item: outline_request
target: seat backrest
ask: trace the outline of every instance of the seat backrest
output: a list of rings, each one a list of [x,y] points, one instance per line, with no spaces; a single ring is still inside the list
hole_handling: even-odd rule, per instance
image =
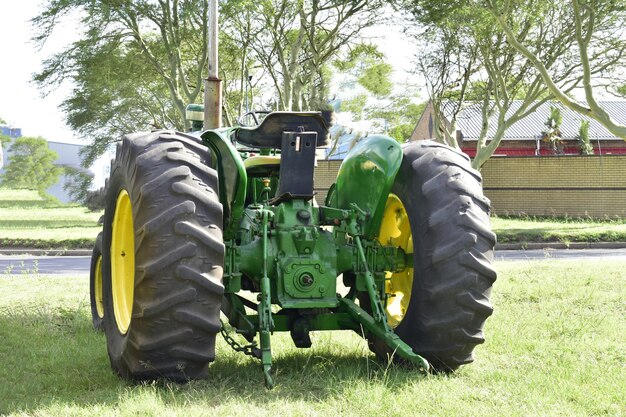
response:
[[[314,112],[272,112],[267,115],[258,126],[252,127],[240,127],[235,130],[235,140],[244,145],[255,148],[268,148],[281,149],[282,137],[283,132],[297,132],[301,131],[317,133],[317,142],[316,147],[324,147],[330,145],[330,135],[329,131],[331,123],[331,112]]]

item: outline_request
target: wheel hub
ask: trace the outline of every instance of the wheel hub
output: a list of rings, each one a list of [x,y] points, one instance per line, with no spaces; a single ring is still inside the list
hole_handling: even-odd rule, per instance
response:
[[[98,256],[96,263],[95,269],[94,284],[94,292],[95,304],[98,317],[101,319],[104,317],[103,292],[102,291],[102,256]]]
[[[113,303],[115,320],[120,333],[125,334],[129,329],[132,314],[134,287],[135,262],[134,249],[134,229],[131,202],[127,191],[123,190],[118,194],[112,228],[111,251],[111,274]]]
[[[405,207],[399,198],[395,194],[390,194],[387,200],[379,234],[380,244],[399,247],[407,253],[413,253],[413,240],[408,216]],[[397,327],[404,317],[409,305],[412,290],[414,269],[412,265],[403,271],[394,273],[390,272],[386,273],[385,292],[390,296],[386,302],[386,309],[389,325],[393,328]]]

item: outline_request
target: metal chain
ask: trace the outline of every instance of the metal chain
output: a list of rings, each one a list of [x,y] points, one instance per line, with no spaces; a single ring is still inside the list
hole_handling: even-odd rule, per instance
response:
[[[259,359],[261,358],[261,351],[257,347],[256,340],[247,345],[242,345],[235,340],[229,333],[226,328],[222,320],[220,318],[221,327],[220,332],[226,342],[234,351],[243,353],[246,355]]]

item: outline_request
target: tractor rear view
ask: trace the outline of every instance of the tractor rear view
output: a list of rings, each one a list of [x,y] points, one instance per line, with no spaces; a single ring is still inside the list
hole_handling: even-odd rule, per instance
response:
[[[349,330],[364,336],[377,358],[413,365],[420,371],[449,372],[473,360],[473,348],[484,341],[482,326],[492,310],[488,295],[496,276],[492,264],[495,239],[489,224],[489,200],[483,196],[480,177],[464,154],[429,140],[401,145],[387,136],[375,135],[362,140],[349,152],[323,205],[314,204],[313,178],[316,148],[329,145],[329,117],[319,112],[276,112],[268,114],[257,126],[210,130],[188,134],[160,131],[126,136],[118,147],[112,167],[100,249],[94,250],[92,269],[92,309],[95,326],[104,327],[111,366],[122,377],[134,380],[164,378],[180,381],[207,377],[215,354],[216,335],[221,331],[231,346],[260,359],[266,384],[273,386],[271,334],[288,330],[297,348],[311,347],[310,331]],[[232,332],[247,340],[245,347],[236,342]],[[223,325],[221,317],[229,323],[230,331]]]

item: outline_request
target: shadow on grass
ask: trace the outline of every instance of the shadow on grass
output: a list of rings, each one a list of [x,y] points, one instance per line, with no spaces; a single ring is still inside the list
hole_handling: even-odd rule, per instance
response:
[[[346,390],[359,385],[367,386],[373,384],[391,388],[404,385],[421,378],[417,371],[373,361],[373,356],[360,348],[364,346],[346,337],[348,348],[343,345],[344,336],[333,337],[331,341],[325,340],[310,350],[297,350],[291,346],[287,335],[276,336],[274,375],[276,386],[271,392],[264,388],[260,362],[233,351],[218,337],[217,360],[210,366],[208,380],[179,384],[163,381],[136,385],[120,379],[110,370],[104,334],[92,330],[90,318],[84,307],[70,311],[62,308],[24,307],[9,309],[0,307],[0,362],[0,414],[16,412],[35,412],[52,407],[70,406],[88,410],[93,407],[108,406],[115,408],[145,394],[155,396],[165,405],[179,405],[192,401],[205,402],[211,398],[220,398],[220,402],[242,398],[248,403],[262,405],[272,401],[314,399],[322,401],[326,398],[340,396]]]

